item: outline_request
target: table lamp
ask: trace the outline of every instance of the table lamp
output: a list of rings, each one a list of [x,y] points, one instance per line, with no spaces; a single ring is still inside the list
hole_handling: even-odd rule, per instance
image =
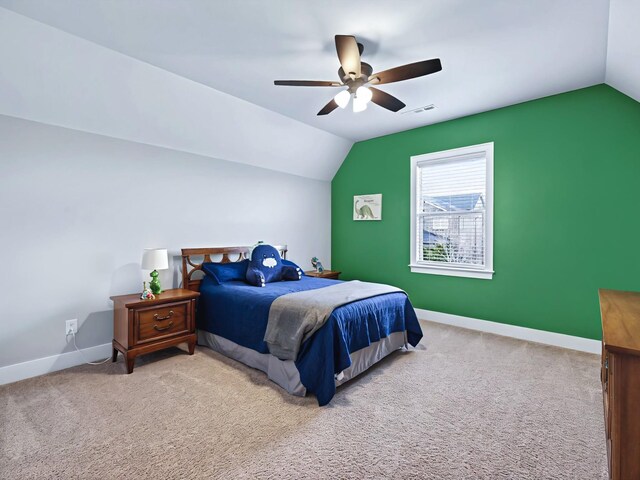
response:
[[[168,269],[168,256],[167,249],[144,249],[141,265],[141,269],[152,270],[150,274],[152,278],[149,286],[153,294],[158,294],[162,293],[161,285],[158,276],[158,270]]]

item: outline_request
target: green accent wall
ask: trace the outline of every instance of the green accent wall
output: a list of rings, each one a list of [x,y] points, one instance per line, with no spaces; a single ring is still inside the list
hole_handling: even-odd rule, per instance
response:
[[[640,104],[608,86],[600,85],[361,142],[355,143],[332,182],[332,268],[344,272],[341,278],[390,283],[408,291],[414,307],[600,340],[601,334],[597,288],[640,290]],[[410,273],[410,156],[494,141],[495,145],[494,278],[487,280]],[[382,221],[353,222],[353,195],[383,193]]]

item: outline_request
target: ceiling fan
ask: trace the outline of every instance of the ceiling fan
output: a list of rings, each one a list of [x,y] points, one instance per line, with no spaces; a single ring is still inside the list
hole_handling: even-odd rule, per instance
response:
[[[341,81],[278,80],[274,81],[274,85],[290,86],[348,87],[336,95],[332,100],[319,111],[316,115],[327,115],[338,107],[345,108],[353,95],[353,112],[359,112],[365,110],[369,101],[394,112],[398,111],[406,106],[403,102],[391,95],[372,86],[402,81],[438,72],[443,69],[439,58],[412,63],[375,73],[370,65],[361,61],[361,56],[364,46],[357,42],[354,36],[344,35],[335,35],[335,41],[338,58],[341,66],[338,70],[338,75]]]

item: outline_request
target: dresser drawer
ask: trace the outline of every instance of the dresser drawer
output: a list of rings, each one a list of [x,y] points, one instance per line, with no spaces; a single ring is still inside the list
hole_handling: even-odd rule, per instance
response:
[[[603,348],[602,358],[601,377],[603,396],[603,401],[605,425],[605,430],[606,438],[610,439],[610,426],[611,422],[610,403],[610,399],[611,389],[609,388],[610,376],[610,368],[609,364],[610,360],[608,352]]]
[[[611,439],[611,415],[610,408],[609,393],[605,391],[603,394],[604,419],[605,423],[605,435],[607,439]]]
[[[160,338],[172,336],[178,334],[183,334],[189,332],[189,320],[188,316],[189,302],[182,302],[180,303],[167,304],[160,307],[153,307],[146,309],[139,309],[135,311],[134,331],[135,343],[138,344],[153,341]]]

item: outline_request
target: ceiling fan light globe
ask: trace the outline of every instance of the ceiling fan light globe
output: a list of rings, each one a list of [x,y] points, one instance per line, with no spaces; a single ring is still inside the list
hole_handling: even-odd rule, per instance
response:
[[[354,96],[353,107],[353,112],[356,113],[366,110],[368,102],[356,96],[355,98]]]
[[[345,109],[348,104],[351,97],[351,96],[348,90],[344,90],[340,92],[334,97],[335,102],[337,103],[339,107]]]
[[[372,100],[372,94],[371,90],[366,87],[362,86],[360,86],[356,91],[355,95],[356,99],[358,99],[366,104],[367,103]]]

